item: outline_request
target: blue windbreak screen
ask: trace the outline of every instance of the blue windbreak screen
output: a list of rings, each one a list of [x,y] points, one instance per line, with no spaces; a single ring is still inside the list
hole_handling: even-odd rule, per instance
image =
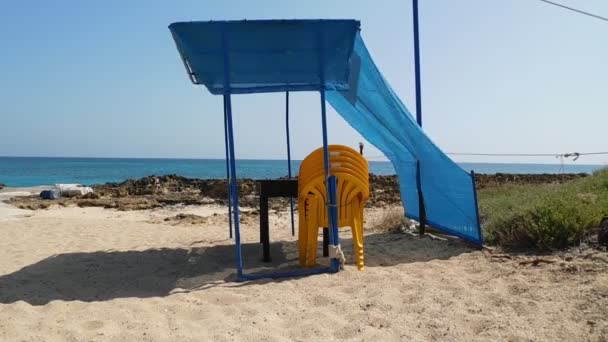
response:
[[[428,223],[432,226],[475,243],[481,243],[482,239],[478,221],[475,195],[472,177],[445,155],[423,132],[407,109],[384,78],[374,63],[360,35],[356,36],[354,49],[350,61],[349,91],[327,91],[327,100],[344,119],[365,138],[384,153],[392,163],[399,177],[401,195],[406,216],[419,220],[419,204],[416,178],[417,168],[416,162],[420,161],[420,179]]]

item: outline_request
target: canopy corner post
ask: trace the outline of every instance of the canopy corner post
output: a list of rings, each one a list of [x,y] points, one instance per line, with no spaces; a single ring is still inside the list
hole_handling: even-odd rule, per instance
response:
[[[335,247],[339,246],[339,238],[337,216],[337,196],[336,177],[330,175],[330,167],[326,116],[325,93],[325,88],[320,90],[321,103],[322,125],[323,140],[324,162],[326,186],[326,206],[327,206],[329,222],[328,222],[330,234],[329,235],[329,243]],[[332,272],[338,272],[340,267],[340,261],[336,258],[332,256],[330,263],[330,268]]]
[[[286,132],[287,148],[288,170],[288,177],[291,181],[292,177],[291,161],[290,142],[289,116],[289,91],[286,91],[285,103],[286,109]],[[290,197],[290,202],[291,224],[291,230],[292,236],[295,236],[295,231],[294,210],[294,206],[293,197]]]
[[[413,14],[413,24],[414,42],[415,64],[415,78],[416,100],[416,120],[419,126],[422,127],[422,111],[421,88],[421,78],[420,55],[419,32],[419,21],[418,0],[412,0]]]
[[[243,274],[242,248],[240,238],[239,205],[236,169],[234,141],[234,135],[232,114],[230,76],[230,63],[228,51],[228,40],[226,36],[226,25],[224,24],[221,32],[223,60],[223,95],[226,106],[226,110],[229,153],[230,161],[229,160],[230,170],[230,194],[233,207],[234,233],[236,253],[237,280],[241,281],[246,280]]]
[[[326,186],[326,197],[329,223],[328,223],[330,232],[329,237],[329,243],[335,247],[339,247],[339,239],[337,215],[337,207],[336,203],[337,197],[336,190],[336,177],[330,175],[330,165],[328,143],[327,125],[326,104],[325,73],[325,64],[323,37],[322,32],[318,30],[317,35],[318,63],[319,71],[319,86],[321,106],[324,163]],[[330,263],[330,270],[333,272],[338,272],[340,268],[340,262],[336,257],[332,257]]]
[[[483,237],[481,227],[479,211],[478,198],[477,194],[476,179],[476,175],[473,169],[470,172],[472,182],[474,201],[476,218],[477,230],[479,238],[479,245],[483,247]]]
[[[419,211],[419,233],[422,237],[426,232],[427,219],[426,216],[426,211],[423,193],[422,191],[421,176],[421,169],[420,162],[418,159],[416,162],[416,184],[418,197]]]
[[[241,243],[240,237],[239,198],[236,176],[236,166],[233,133],[233,124],[231,104],[231,95],[229,89],[224,95],[224,99],[226,100],[226,105],[229,149],[230,181],[230,187],[229,196],[231,197],[230,201],[232,205],[232,209],[234,229],[234,236],[236,249],[237,275],[237,280],[243,280],[243,265]]]
[[[231,196],[230,181],[230,163],[228,137],[227,112],[226,105],[226,101],[225,96],[223,100],[224,120],[225,146],[226,169],[227,191],[228,210],[229,228],[229,238],[231,239],[233,238],[232,217]]]

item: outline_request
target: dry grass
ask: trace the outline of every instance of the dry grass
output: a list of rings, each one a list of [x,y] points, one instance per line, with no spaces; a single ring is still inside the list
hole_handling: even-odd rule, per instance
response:
[[[381,216],[371,222],[370,226],[372,230],[377,231],[390,232],[394,233],[401,232],[403,228],[407,223],[408,219],[404,217],[404,213],[403,208],[399,207],[395,207],[385,211]]]

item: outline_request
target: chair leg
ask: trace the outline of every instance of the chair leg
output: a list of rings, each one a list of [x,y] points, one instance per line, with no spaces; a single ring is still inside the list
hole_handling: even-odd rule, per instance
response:
[[[308,201],[304,200],[298,204],[299,209],[298,214],[299,214],[298,233],[298,241],[299,263],[301,267],[306,267],[307,230],[307,220],[311,217],[307,206],[309,205]]]
[[[307,226],[306,251],[306,267],[314,267],[316,264],[317,244],[318,238],[318,220],[314,216],[309,218]],[[319,201],[316,199],[311,199],[309,203],[312,212],[316,213]]]
[[[364,270],[364,260],[363,237],[363,232],[362,211],[362,206],[358,201],[354,200],[352,203],[352,210],[353,222],[351,227],[352,231],[353,239],[353,248],[355,256],[355,262],[359,270]]]

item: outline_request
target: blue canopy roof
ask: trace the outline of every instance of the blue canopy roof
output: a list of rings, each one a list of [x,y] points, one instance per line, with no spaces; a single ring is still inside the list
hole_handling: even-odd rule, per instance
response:
[[[192,83],[205,85],[212,94],[235,93],[257,93],[261,92],[319,90],[323,85],[326,90],[348,90],[349,60],[360,24],[357,20],[245,20],[241,21],[198,22],[183,22],[173,23],[169,27]],[[229,75],[226,83],[225,74]]]

